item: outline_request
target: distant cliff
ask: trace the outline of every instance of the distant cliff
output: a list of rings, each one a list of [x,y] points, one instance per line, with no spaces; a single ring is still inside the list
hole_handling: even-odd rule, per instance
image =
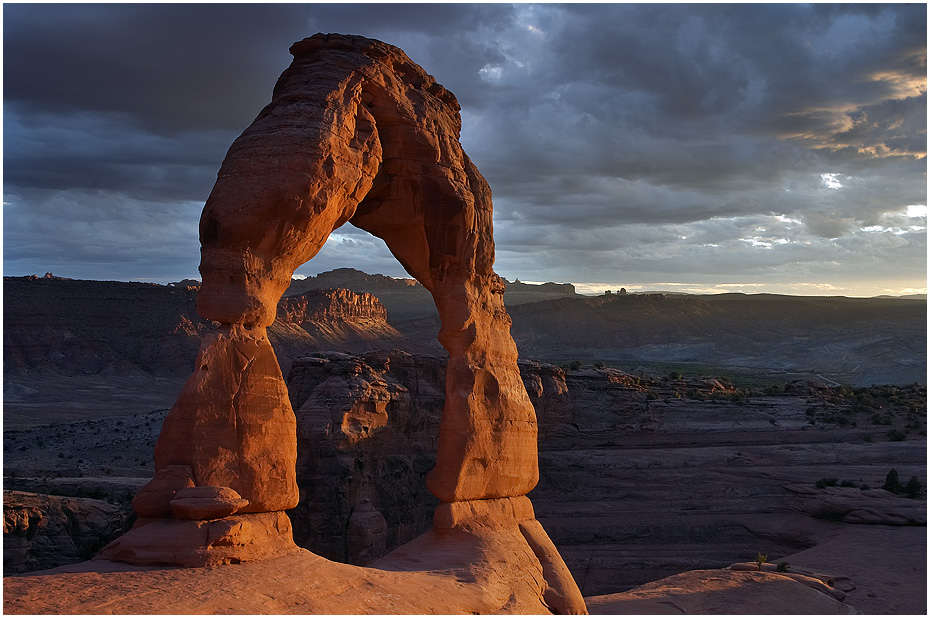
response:
[[[277,320],[301,325],[309,322],[332,322],[357,319],[387,320],[387,310],[373,294],[363,292],[358,294],[346,289],[327,289],[325,290],[312,290],[301,295],[283,297],[278,306]]]
[[[513,321],[512,333],[523,358],[621,360],[636,364],[669,363],[700,363],[713,366],[831,374],[833,380],[854,385],[926,383],[927,302],[920,299],[823,297],[729,294],[697,296],[611,294],[597,297],[564,298],[508,308]]]
[[[736,371],[820,374],[830,380],[850,385],[901,384],[926,381],[927,300],[912,298],[862,298],[727,294],[714,295],[614,294],[591,297],[577,295],[570,284],[529,284],[508,281],[504,298],[513,322],[512,333],[522,358],[624,362],[631,367],[689,363]],[[196,314],[196,282],[184,281],[164,287],[155,284],[65,280],[53,277],[4,277],[4,372],[43,371],[71,374],[146,374],[187,377],[202,333],[213,326]],[[333,350],[354,353],[398,347],[412,353],[444,354],[436,339],[440,327],[432,297],[418,282],[341,269],[293,282],[282,302],[278,320],[268,331],[285,373],[291,359],[311,351]]]
[[[108,542],[121,534],[131,525],[132,515],[127,506],[89,498],[68,497],[13,491],[3,491],[4,574],[28,572],[89,560]]]
[[[196,309],[197,286],[74,280],[46,277],[4,277],[4,375],[41,372],[69,375],[145,375],[186,377],[191,371],[203,334],[214,325],[198,315]],[[359,352],[385,347],[403,347],[403,336],[386,322],[387,311],[374,295],[343,290],[319,290],[282,299],[278,319],[269,329],[269,336],[277,351],[284,371],[288,369],[290,356],[326,349]]]
[[[388,310],[389,320],[396,327],[409,320],[438,317],[430,293],[414,279],[398,279],[376,274],[372,275],[350,268],[343,268],[321,273],[316,276],[293,281],[285,293],[285,297],[302,293],[312,289],[335,288],[343,288],[359,293],[368,292],[378,297]],[[523,283],[518,280],[506,283],[504,298],[506,307],[559,298],[581,298],[571,284],[546,283],[541,285]]]
[[[394,347],[421,348],[408,340],[388,323],[386,307],[373,295],[368,293],[356,293],[346,289],[314,289],[302,294],[285,297],[279,302],[276,320],[268,330],[269,337],[283,372],[287,373],[293,358],[315,351],[330,350],[355,353]]]
[[[189,374],[199,346],[200,334],[211,325],[196,313],[196,288],[163,286],[154,284],[25,277],[4,277],[4,373],[49,372],[70,375],[103,374],[143,374],[178,376]]]

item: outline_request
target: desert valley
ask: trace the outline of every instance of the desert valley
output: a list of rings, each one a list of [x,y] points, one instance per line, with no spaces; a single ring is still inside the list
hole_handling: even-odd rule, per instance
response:
[[[868,613],[916,613],[925,604],[926,438],[925,327],[926,302],[921,299],[870,299],[755,296],[578,295],[570,285],[509,283],[505,295],[521,355],[520,372],[539,419],[540,482],[528,497],[593,611],[625,611],[613,595],[669,576],[751,562],[758,556],[845,578],[841,595],[848,605]],[[194,362],[200,337],[214,326],[196,314],[197,281],[167,285],[69,280],[50,276],[4,279],[4,405],[5,575],[86,561],[133,523],[129,501],[154,474],[152,452],[163,421]],[[290,512],[296,543],[329,560],[368,566],[430,529],[437,500],[426,490],[425,475],[435,464],[437,431],[444,401],[445,358],[434,337],[439,324],[427,292],[417,283],[344,269],[293,282],[269,331],[298,421],[298,506]],[[894,468],[903,487],[897,495],[882,488]],[[910,497],[903,489],[912,476],[920,486]],[[890,598],[891,584],[911,591]],[[9,602],[8,611],[31,607]]]

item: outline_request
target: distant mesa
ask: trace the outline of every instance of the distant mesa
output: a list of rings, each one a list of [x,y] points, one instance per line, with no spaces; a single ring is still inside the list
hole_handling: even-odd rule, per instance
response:
[[[62,277],[55,276],[50,272],[46,272],[44,276],[40,279],[53,280],[69,280],[69,279]],[[34,274],[26,277],[27,279],[32,280],[38,280],[41,278]]]

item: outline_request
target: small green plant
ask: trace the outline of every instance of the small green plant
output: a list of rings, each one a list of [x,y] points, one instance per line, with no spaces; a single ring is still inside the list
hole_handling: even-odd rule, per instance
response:
[[[897,429],[893,429],[888,431],[886,435],[890,441],[904,441],[906,438],[906,434]]]
[[[790,568],[790,564],[786,562],[779,562],[776,567],[776,571],[780,573],[784,573],[789,572]]]
[[[755,561],[758,565],[759,571],[763,571],[763,566],[767,561],[768,557],[766,554],[758,553]]]
[[[815,486],[820,489],[827,487],[833,487],[837,486],[838,479],[834,477],[825,477],[818,480],[815,484]]]

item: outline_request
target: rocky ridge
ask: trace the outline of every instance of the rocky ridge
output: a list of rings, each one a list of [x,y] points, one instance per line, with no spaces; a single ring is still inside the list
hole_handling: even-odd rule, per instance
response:
[[[84,376],[100,374],[116,378],[124,375],[180,377],[187,375],[194,362],[203,335],[214,328],[214,323],[199,316],[196,309],[198,287],[154,284],[27,277],[4,277],[4,371],[7,394],[24,399],[36,394],[15,377],[49,373]],[[329,289],[310,292],[283,300],[271,333],[274,342],[285,352],[333,349],[364,352],[374,347],[397,346],[403,336],[388,324],[386,308],[371,294]]]
[[[628,366],[683,363],[724,368],[728,371],[819,373],[838,383],[865,386],[876,384],[903,384],[926,381],[926,299],[815,297],[731,294],[694,296],[611,294],[592,298],[565,298],[512,307],[513,333],[523,356],[533,358],[625,361]]]

